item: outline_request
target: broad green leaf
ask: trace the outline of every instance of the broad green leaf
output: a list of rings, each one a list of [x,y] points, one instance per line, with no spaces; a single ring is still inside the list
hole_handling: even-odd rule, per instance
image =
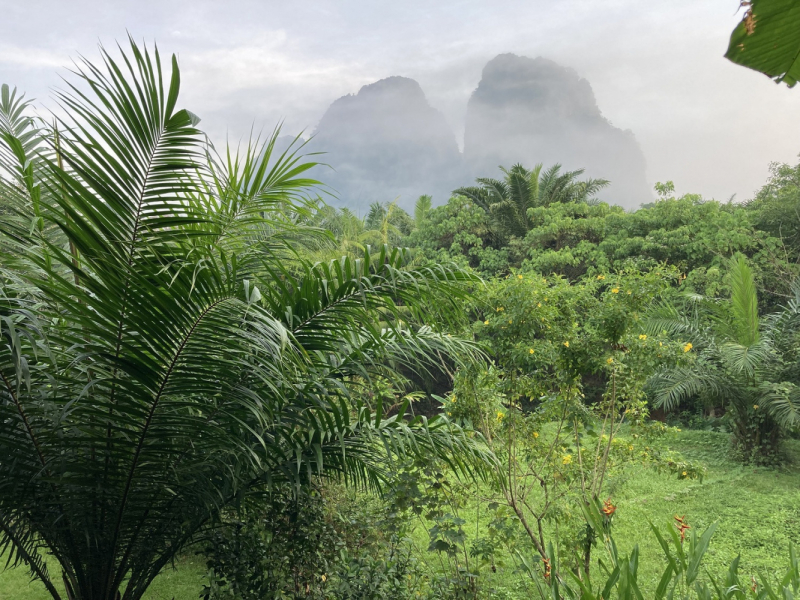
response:
[[[732,32],[728,49],[725,56],[734,63],[762,72],[777,82],[784,82],[790,87],[794,86],[800,77],[800,4],[794,0],[753,0],[748,3],[743,3],[747,8],[742,20]]]

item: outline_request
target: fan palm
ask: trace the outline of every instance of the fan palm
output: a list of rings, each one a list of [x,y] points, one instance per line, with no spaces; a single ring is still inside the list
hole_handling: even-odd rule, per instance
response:
[[[490,214],[499,235],[523,237],[533,226],[529,213],[530,209],[558,202],[588,202],[600,190],[609,184],[608,180],[600,179],[577,180],[585,170],[561,172],[561,165],[555,164],[545,171],[540,163],[530,170],[517,163],[509,169],[500,166],[504,179],[482,178],[475,179],[479,186],[462,187],[454,190],[453,194],[465,196]]]
[[[689,314],[681,314],[674,307],[663,306],[649,322],[651,332],[666,331],[686,342],[684,349],[697,352],[696,359],[688,366],[661,370],[651,379],[656,405],[670,410],[693,397],[700,397],[727,408],[731,416],[734,440],[745,458],[759,461],[774,457],[783,429],[800,426],[800,391],[792,374],[794,365],[788,363],[787,342],[793,342],[800,322],[800,286],[795,285],[797,297],[779,312],[764,318],[759,318],[756,288],[751,270],[745,258],[740,256],[730,259],[731,298],[725,302],[693,295],[688,298],[693,307]]]
[[[61,135],[24,117],[24,102],[4,86],[0,118],[3,215],[0,304],[0,546],[14,563],[25,563],[56,600],[140,599],[155,576],[225,507],[257,487],[285,481],[300,485],[314,475],[332,474],[363,485],[380,486],[388,453],[435,453],[465,472],[487,459],[478,446],[445,420],[404,419],[404,410],[387,418],[379,405],[373,413],[350,396],[349,380],[406,365],[435,366],[432,356],[479,357],[476,347],[425,327],[404,325],[399,316],[423,318],[427,301],[435,301],[440,314],[460,296],[467,274],[448,267],[408,271],[403,252],[387,250],[317,265],[295,258],[294,245],[318,232],[298,225],[298,216],[313,207],[304,190],[316,183],[304,176],[314,163],[303,161],[295,148],[273,157],[277,132],[263,144],[256,139],[242,152],[217,156],[208,148],[191,112],[178,108],[180,73],[174,55],[169,76],[158,54],[132,45],[120,62],[102,50],[103,65],[80,64],[76,81],[57,97],[67,116],[58,126]],[[62,582],[55,582],[44,555],[52,555],[62,571]]]

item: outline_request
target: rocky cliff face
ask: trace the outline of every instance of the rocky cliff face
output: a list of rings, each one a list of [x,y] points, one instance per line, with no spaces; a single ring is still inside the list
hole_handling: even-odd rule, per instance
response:
[[[332,103],[322,118],[309,148],[327,153],[317,158],[334,168],[313,173],[335,190],[339,199],[328,202],[363,210],[373,201],[392,201],[399,196],[399,204],[407,209],[412,208],[419,194],[432,194],[437,203],[445,202],[451,190],[464,183],[467,176],[455,138],[443,115],[429,105],[423,91],[415,80],[402,77],[390,77],[361,88],[357,95],[346,95]]]
[[[609,179],[612,184],[598,195],[602,199],[631,209],[653,199],[645,177],[645,159],[632,132],[618,129],[602,116],[589,82],[581,78],[573,71],[541,57],[534,59],[503,53],[491,60],[484,68],[481,81],[469,100],[465,132],[464,157],[472,176],[497,176],[497,165],[509,166],[518,162],[529,168],[540,162],[547,166],[560,162],[568,170],[585,168],[585,176]]]

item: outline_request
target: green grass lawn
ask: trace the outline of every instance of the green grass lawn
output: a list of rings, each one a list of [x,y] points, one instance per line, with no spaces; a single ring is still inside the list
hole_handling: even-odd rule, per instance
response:
[[[202,576],[205,571],[201,557],[192,555],[182,558],[176,562],[175,568],[168,567],[156,579],[145,596],[145,600],[197,600],[203,585]],[[21,568],[0,571],[0,600],[46,600],[50,598],[42,584],[36,581],[31,582],[26,569]],[[53,563],[50,567],[52,573],[58,573],[57,566]],[[63,586],[58,586],[61,592]]]
[[[649,530],[648,520],[665,528],[674,515],[684,515],[695,530],[701,532],[715,521],[719,523],[704,563],[708,571],[720,573],[738,553],[742,555],[740,574],[747,576],[762,571],[770,573],[784,572],[788,562],[790,542],[800,546],[800,443],[793,441],[786,443],[792,464],[780,469],[743,467],[728,458],[728,435],[697,431],[683,431],[670,445],[689,459],[700,461],[709,469],[702,483],[695,481],[679,481],[641,468],[621,487],[620,495],[615,498],[619,507],[614,527],[616,541],[626,551],[638,543],[643,556],[639,580],[650,589],[655,589],[656,579],[664,571],[663,555],[655,538]]]
[[[760,571],[772,572],[783,571],[787,562],[789,542],[800,545],[800,441],[790,441],[787,445],[792,460],[790,465],[780,469],[743,467],[728,457],[728,438],[725,434],[697,431],[682,431],[670,440],[669,445],[687,458],[704,463],[709,472],[703,481],[683,481],[639,467],[631,468],[625,481],[613,495],[618,508],[614,524],[615,538],[622,551],[627,551],[635,544],[639,544],[641,552],[640,582],[644,590],[652,590],[663,569],[662,553],[649,529],[648,520],[666,527],[676,514],[684,515],[693,528],[700,531],[717,520],[719,525],[704,563],[709,570],[720,572],[738,554],[742,555],[740,574],[747,577]],[[145,598],[149,600],[196,600],[202,586],[203,565],[200,557],[188,556],[160,575]],[[0,600],[44,600],[48,597],[42,585],[29,580],[24,569],[10,569],[0,573]],[[491,581],[492,587],[510,590],[518,588],[519,581]]]

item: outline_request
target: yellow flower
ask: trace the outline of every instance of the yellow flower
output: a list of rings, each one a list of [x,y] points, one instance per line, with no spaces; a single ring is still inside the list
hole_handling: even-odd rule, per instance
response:
[[[605,276],[603,275],[598,275],[597,278],[597,280],[604,280],[605,278]]]
[[[539,302],[538,304],[537,302],[537,307],[541,307],[541,302]]]
[[[512,320],[511,319],[508,321],[510,325],[511,323],[512,325]]]
[[[454,403],[456,402],[456,396],[454,395],[452,396],[451,397],[451,402]]]
[[[323,574],[321,575],[321,579],[324,583],[327,579],[327,578],[325,574]]]
[[[530,348],[532,349],[529,349],[529,354],[534,354],[534,349]]]
[[[522,280],[523,278],[523,276],[522,275],[518,275],[518,279]]]
[[[610,291],[612,291],[612,293],[617,294],[619,292],[619,288],[614,288]]]
[[[614,359],[610,357],[606,360],[607,364],[612,364],[614,361]]]
[[[547,301],[548,299],[548,297],[544,297],[544,301]]]
[[[661,342],[659,342],[659,347],[663,347],[663,343]]]
[[[489,325],[489,321],[487,320],[485,320],[484,323],[484,325]]]
[[[566,347],[569,348],[570,344],[569,345],[569,341],[566,341],[562,344]]]
[[[563,465],[567,465],[571,463],[572,461],[572,456],[569,454],[562,456],[562,463]]]
[[[497,414],[497,420],[500,421],[503,419],[505,415],[502,412],[498,411]]]
[[[539,433],[537,432],[533,432],[533,435],[534,439],[538,439],[539,435]]]
[[[633,445],[629,445],[628,448],[629,451],[633,451],[634,450],[634,446]]]
[[[631,290],[627,290],[626,294],[627,293],[629,295],[633,294],[632,293]]]
[[[690,343],[688,343],[683,347],[683,351],[685,352],[689,352],[693,347],[694,346]]]
[[[639,339],[643,341],[647,339],[647,335],[645,334],[641,334],[640,336],[639,334]]]
[[[756,410],[758,410],[759,406],[760,405],[753,405],[753,409]]]
[[[497,310],[495,311],[499,312],[504,311],[504,308],[503,307],[499,307],[495,309]]]

